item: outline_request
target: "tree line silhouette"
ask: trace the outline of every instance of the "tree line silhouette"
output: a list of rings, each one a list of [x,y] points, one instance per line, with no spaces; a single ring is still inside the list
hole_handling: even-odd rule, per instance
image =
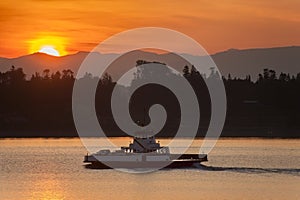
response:
[[[209,75],[200,74],[194,66],[184,66],[182,73],[192,86],[198,98],[201,114],[198,136],[204,136],[210,120],[210,99],[205,80],[223,80],[225,86],[227,98],[227,118],[222,136],[237,137],[251,136],[258,137],[299,137],[300,123],[300,73],[294,76],[282,72],[278,76],[273,69],[264,69],[254,81],[249,75],[244,78],[231,77],[230,73],[227,77],[222,77],[212,67]],[[73,71],[67,69],[55,72],[46,69],[41,73],[35,73],[28,80],[22,68],[16,68],[12,66],[10,70],[0,73],[0,137],[77,137],[72,115],[72,90],[75,79]],[[166,125],[158,135],[162,137],[169,137],[174,135],[180,123],[180,109],[179,104],[174,94],[165,87],[153,84],[149,84],[138,89],[131,98],[130,105],[130,114],[135,122],[144,119],[146,124],[150,122],[149,116],[145,114],[145,109],[148,110],[150,106],[156,103],[162,104],[166,109],[168,116]],[[99,122],[108,136],[127,136],[115,125],[110,107],[111,95],[115,86],[127,88],[117,85],[107,72],[103,77],[99,78],[87,74],[78,81],[85,82],[98,81],[96,97],[96,109]],[[134,82],[147,76],[146,71],[140,71],[135,77]],[[148,61],[138,60],[137,65],[144,64]]]

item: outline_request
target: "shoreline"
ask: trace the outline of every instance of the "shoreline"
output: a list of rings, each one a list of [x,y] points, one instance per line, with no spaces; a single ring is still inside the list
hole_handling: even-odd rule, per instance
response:
[[[252,140],[259,139],[264,140],[264,139],[268,140],[269,139],[280,139],[287,140],[296,139],[294,140],[300,139],[300,137],[260,137],[242,136],[237,136],[233,137],[227,136],[222,136],[218,139],[226,140],[235,139],[254,139]],[[0,137],[0,140],[12,139],[80,139],[80,137]],[[106,138],[131,138],[130,136],[110,136]],[[174,139],[171,137],[156,137],[156,139]],[[206,137],[196,137],[193,139],[206,139],[204,138]],[[83,137],[86,138],[92,139],[95,138],[99,138],[97,137]],[[186,139],[183,137],[179,138],[177,139]],[[213,138],[206,138],[207,139],[215,139]],[[100,138],[104,138],[106,137],[98,137]]]
[[[220,138],[247,138],[276,139],[300,139],[300,128],[292,128],[288,129],[280,128],[273,129],[261,128],[256,128],[256,129],[249,127],[227,128],[225,127],[221,134]],[[18,130],[0,130],[0,139],[11,138],[80,138],[76,130],[28,130],[24,131]],[[122,132],[116,130],[107,131],[106,137],[114,138],[121,137],[130,137],[130,136]],[[195,138],[199,139],[204,138],[207,130],[200,128],[199,132]],[[166,134],[164,135],[161,133],[156,134],[156,138],[162,138],[166,139],[174,137],[174,134]],[[86,138],[100,137],[95,133],[87,133]],[[167,129],[164,133],[168,133]]]

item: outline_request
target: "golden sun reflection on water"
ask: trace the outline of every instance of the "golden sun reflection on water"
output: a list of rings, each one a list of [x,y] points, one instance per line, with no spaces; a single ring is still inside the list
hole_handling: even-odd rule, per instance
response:
[[[47,177],[44,177],[37,180],[31,186],[32,188],[30,189],[31,193],[29,199],[32,200],[62,200],[66,199],[66,191],[65,191],[61,182],[59,182],[59,179],[53,179],[51,178],[47,179]]]

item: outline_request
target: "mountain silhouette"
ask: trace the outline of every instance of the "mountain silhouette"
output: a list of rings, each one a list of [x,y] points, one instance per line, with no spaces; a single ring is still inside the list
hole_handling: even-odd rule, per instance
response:
[[[229,73],[233,77],[244,77],[249,74],[254,79],[265,68],[273,69],[277,71],[293,74],[299,73],[300,61],[300,46],[292,46],[290,47],[262,48],[258,49],[244,49],[246,50],[231,49],[211,55],[223,76],[227,76]],[[41,72],[45,69],[49,69],[53,72],[64,69],[70,69],[76,73],[81,64],[89,53],[90,52],[77,52],[79,53],[58,57],[52,56],[41,53],[36,53],[15,58],[0,58],[0,71],[7,71],[12,65],[23,68],[25,73],[30,77],[34,72]],[[187,63],[185,60],[172,53],[158,54],[151,52],[139,51],[135,51],[121,57],[111,64],[107,72],[115,79],[119,77],[128,69],[134,67],[137,60],[141,59],[153,61],[163,62],[171,66],[180,71]],[[115,54],[103,54],[96,52],[91,53],[100,60],[114,57],[116,58],[121,55]],[[190,59],[195,60],[196,65],[201,63],[201,56],[187,55]]]

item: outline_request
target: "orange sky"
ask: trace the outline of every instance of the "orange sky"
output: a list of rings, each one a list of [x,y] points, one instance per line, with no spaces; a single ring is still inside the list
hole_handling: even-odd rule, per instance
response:
[[[36,49],[35,45],[40,45],[46,40],[59,48],[60,54],[70,54],[79,51],[89,51],[97,44],[111,35],[128,29],[147,26],[155,26],[169,28],[182,32],[196,39],[209,53],[213,53],[231,48],[237,48],[241,49],[259,47],[266,47],[300,45],[300,0],[254,0],[250,1],[234,0],[209,0],[187,1],[178,0],[162,1],[151,0],[129,1],[124,0],[112,1],[103,0],[97,1],[86,1],[68,0],[64,1],[54,0],[25,0],[17,2],[9,0],[0,2],[0,19],[1,23],[0,40],[1,47],[0,52],[0,57],[15,57],[31,53]]]

